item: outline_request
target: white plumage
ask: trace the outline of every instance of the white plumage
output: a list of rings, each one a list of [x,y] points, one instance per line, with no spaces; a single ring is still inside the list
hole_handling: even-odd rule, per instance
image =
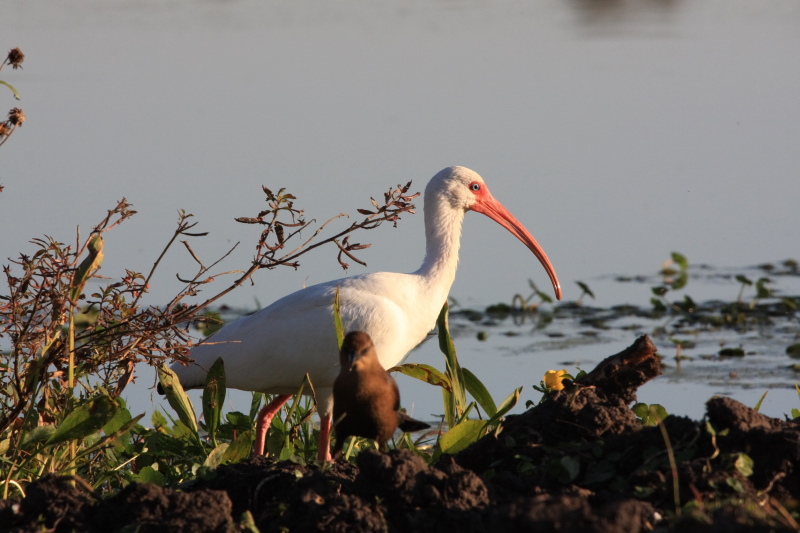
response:
[[[224,327],[205,342],[195,347],[190,354],[196,363],[186,366],[176,363],[173,368],[185,388],[200,387],[205,381],[206,371],[219,356],[224,360],[228,387],[281,395],[260,413],[255,453],[262,453],[267,430],[272,417],[289,396],[297,391],[306,373],[310,375],[316,391],[321,422],[320,459],[329,457],[329,438],[333,383],[339,371],[339,352],[336,340],[332,312],[336,289],[340,288],[340,306],[345,332],[362,330],[372,338],[382,366],[387,369],[399,363],[433,329],[437,317],[455,279],[463,218],[468,209],[484,213],[508,229],[533,251],[547,271],[559,300],[561,290],[556,274],[545,253],[525,228],[492,196],[481,177],[473,171],[463,167],[449,167],[436,174],[427,185],[424,196],[424,211],[426,238],[426,254],[421,268],[409,274],[383,272],[359,275],[332,281],[305,288],[280,299],[262,310]]]

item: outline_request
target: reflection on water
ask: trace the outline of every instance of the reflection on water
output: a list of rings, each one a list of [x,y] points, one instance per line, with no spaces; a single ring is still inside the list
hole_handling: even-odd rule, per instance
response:
[[[422,190],[428,178],[445,166],[461,163],[482,173],[497,197],[531,230],[553,261],[570,301],[580,295],[575,279],[593,285],[600,308],[621,303],[646,304],[648,297],[631,284],[609,283],[604,277],[652,272],[671,251],[679,250],[696,262],[717,265],[751,265],[796,256],[800,155],[800,61],[800,4],[780,2],[575,1],[569,2],[170,2],[20,2],[4,5],[0,34],[6,48],[20,47],[27,56],[24,71],[3,71],[2,78],[21,90],[27,123],[0,151],[1,213],[0,249],[4,257],[30,251],[29,239],[46,234],[70,243],[79,224],[84,232],[124,195],[140,215],[108,236],[103,274],[115,278],[128,269],[147,272],[171,233],[178,208],[193,213],[208,237],[192,245],[205,261],[221,256],[235,241],[243,243],[220,270],[248,266],[256,236],[232,220],[261,209],[260,185],[289,188],[307,214],[320,220],[361,207],[390,186],[413,179],[415,190]],[[509,298],[532,278],[542,287],[546,281],[533,256],[481,216],[469,214],[465,224],[459,276],[451,293],[466,306],[479,307]],[[373,245],[364,258],[369,267],[352,266],[351,272],[416,270],[424,253],[422,217],[409,217],[396,229],[382,228],[358,239]],[[268,271],[228,300],[229,305],[247,307],[341,275],[334,251],[321,252],[296,271]],[[189,255],[174,253],[165,257],[148,301],[156,306],[176,292],[176,275],[195,267]],[[538,376],[564,358],[578,359],[580,355],[543,349],[525,371]],[[488,371],[502,382],[518,372],[504,357]],[[425,345],[411,357],[436,362],[435,348]],[[605,351],[617,351],[631,342],[626,334]],[[502,349],[492,342],[475,346],[479,352]]]

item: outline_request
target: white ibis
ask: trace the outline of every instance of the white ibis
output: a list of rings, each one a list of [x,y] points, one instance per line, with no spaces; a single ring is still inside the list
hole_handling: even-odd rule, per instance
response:
[[[337,345],[332,311],[336,290],[340,289],[340,309],[345,331],[363,330],[370,336],[376,348],[381,365],[386,369],[396,365],[434,329],[437,317],[455,279],[464,213],[470,210],[485,214],[504,227],[524,243],[537,257],[549,275],[557,298],[561,299],[561,288],[555,271],[543,249],[525,228],[491,193],[480,175],[467,168],[455,166],[443,169],[430,180],[424,192],[424,216],[426,239],[426,253],[421,268],[410,274],[382,272],[358,275],[308,287],[284,297],[258,312],[225,326],[205,343],[196,346],[191,353],[194,363],[187,366],[176,363],[172,367],[185,388],[202,387],[207,371],[218,357],[224,359],[227,387],[278,395],[258,414],[254,454],[264,454],[267,432],[273,417],[298,389],[307,372],[315,386],[320,418],[319,459],[329,459],[333,383],[339,371],[339,351]]]
[[[375,440],[378,444],[380,451],[386,452],[388,441],[399,426],[403,432],[417,431],[429,428],[428,424],[414,419],[400,411],[400,400],[399,389],[395,381],[380,364],[374,345],[369,336],[361,331],[352,331],[345,336],[340,353],[340,371],[333,388],[335,429],[337,438],[334,448],[334,457],[338,457],[347,438],[351,436],[359,436]]]

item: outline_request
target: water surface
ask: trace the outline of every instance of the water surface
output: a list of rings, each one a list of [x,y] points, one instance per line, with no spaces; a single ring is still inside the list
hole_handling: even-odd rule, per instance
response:
[[[309,215],[321,221],[341,211],[352,213],[392,185],[410,180],[421,191],[429,177],[445,166],[459,163],[481,172],[494,192],[540,241],[560,273],[567,301],[579,297],[576,279],[595,286],[598,305],[647,302],[649,293],[629,284],[603,283],[604,276],[650,274],[676,249],[697,263],[741,267],[798,256],[800,140],[800,4],[776,1],[490,2],[242,1],[229,2],[80,1],[56,5],[39,1],[3,3],[0,26],[5,48],[20,47],[28,55],[22,71],[3,70],[0,77],[20,89],[28,121],[0,151],[1,252],[4,258],[31,251],[28,239],[45,234],[72,243],[79,225],[84,234],[124,195],[140,214],[107,237],[104,276],[120,276],[125,268],[146,272],[171,234],[178,208],[192,212],[210,236],[192,245],[208,261],[242,241],[223,269],[242,268],[250,259],[257,230],[233,222],[234,216],[252,216],[264,205],[259,186],[289,187]],[[464,305],[479,307],[509,298],[532,278],[545,287],[546,275],[528,251],[489,219],[470,213],[465,224],[460,272],[451,294]],[[358,237],[375,245],[362,255],[369,267],[353,266],[351,272],[416,270],[423,253],[421,216]],[[342,275],[332,249],[310,256],[299,271],[260,272],[256,284],[229,297],[228,304],[243,307],[265,304],[293,290]],[[597,345],[555,349],[536,344],[521,369],[522,356],[506,355],[486,367],[502,393],[521,371],[540,375],[560,362],[617,352],[633,340],[627,335]],[[191,274],[194,262],[177,247],[166,259],[153,283],[150,303],[158,305],[178,288],[174,273]],[[491,342],[461,347],[461,351],[508,351],[491,336]],[[683,389],[665,394],[665,403],[696,394]],[[433,346],[416,351],[421,359],[437,360]],[[7,108],[17,104],[6,94]]]

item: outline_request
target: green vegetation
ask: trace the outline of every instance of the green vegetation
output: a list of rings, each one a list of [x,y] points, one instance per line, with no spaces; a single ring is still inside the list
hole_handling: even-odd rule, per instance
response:
[[[243,461],[251,455],[256,415],[270,398],[254,392],[248,412],[223,412],[227,389],[223,361],[212,366],[201,400],[202,413],[197,413],[166,362],[186,359],[195,331],[208,335],[224,323],[221,314],[208,308],[259,270],[284,265],[297,267],[300,255],[325,243],[336,243],[339,263],[366,246],[349,244],[346,234],[359,229],[370,229],[413,209],[407,186],[386,194],[386,205],[359,211],[367,218],[326,239],[286,251],[285,244],[307,225],[291,194],[264,189],[268,208],[256,216],[237,219],[243,223],[260,226],[256,261],[224,290],[201,303],[188,305],[200,287],[213,282],[217,260],[208,267],[192,250],[187,241],[205,234],[195,233],[191,215],[180,212],[176,230],[148,274],[129,271],[120,279],[96,287],[95,279],[104,261],[104,242],[108,232],[135,214],[124,199],[74,248],[49,237],[33,240],[36,250],[4,267],[8,289],[0,298],[0,338],[6,343],[0,357],[0,474],[4,499],[25,494],[27,484],[47,473],[64,475],[101,493],[116,492],[134,481],[176,486],[215,476],[217,466]],[[693,274],[685,256],[676,253],[660,273],[648,310],[631,306],[594,310],[582,301],[596,296],[585,282],[576,282],[581,291],[578,300],[557,305],[531,282],[531,296],[514,295],[511,305],[499,304],[481,312],[473,310],[452,313],[472,321],[535,320],[535,329],[545,329],[563,316],[576,317],[584,327],[603,330],[621,318],[642,318],[659,323],[651,333],[665,336],[676,348],[678,362],[696,345],[688,338],[704,330],[757,328],[783,317],[795,318],[800,298],[774,294],[774,275],[798,275],[796,263],[788,261],[754,281],[742,274],[735,276],[737,296],[729,302],[700,303],[685,293]],[[450,329],[450,306],[445,304],[438,319],[438,341],[445,360],[441,369],[425,364],[405,364],[392,369],[442,389],[442,421],[439,428],[416,437],[406,434],[394,440],[393,447],[409,449],[433,465],[444,454],[456,454],[487,435],[500,435],[507,413],[518,404],[525,382],[498,403],[475,373],[460,365]],[[548,455],[543,464],[522,453],[514,458],[521,474],[565,485],[631,487],[622,474],[627,456],[605,448],[603,442],[574,442],[535,450]],[[307,377],[273,422],[266,447],[271,455],[303,465],[315,462],[319,432],[313,420],[316,405],[312,381]],[[673,473],[674,515],[709,512],[695,501],[681,501],[677,466],[688,457],[684,443],[674,443],[667,427],[668,412],[662,405],[637,403],[631,409],[642,428],[661,432],[651,460]],[[147,308],[141,303],[163,254],[178,240],[183,240],[198,272],[183,279],[185,288],[164,306]],[[171,410],[150,416],[131,412],[122,395],[141,362],[155,366]],[[585,376],[584,371],[549,370],[534,387],[543,402]],[[724,457],[727,488],[735,492],[753,471],[753,460],[743,452]],[[361,451],[375,448],[370,440],[353,438],[344,456],[352,461]],[[747,357],[747,346],[721,348],[715,356]],[[345,334],[337,311],[334,318],[340,341]],[[786,357],[797,356],[795,343],[786,346]],[[651,486],[630,489],[644,497]],[[800,410],[791,407],[791,417],[800,418]]]
[[[384,194],[384,206],[372,200],[373,210],[359,210],[365,217],[326,239],[318,236],[337,216],[322,224],[312,237],[299,246],[285,244],[314,222],[304,220],[302,211],[293,207],[295,198],[282,189],[276,194],[264,187],[268,206],[255,217],[243,217],[238,221],[261,226],[255,261],[229,286],[200,304],[184,303],[198,294],[198,289],[225,275],[213,272],[219,261],[207,265],[192,251],[189,240],[206,234],[193,232],[192,215],[180,211],[176,230],[147,275],[129,270],[120,279],[89,289],[104,261],[104,235],[136,213],[124,199],[74,247],[50,237],[34,239],[35,253],[24,254],[3,268],[8,288],[0,296],[0,432],[0,480],[3,498],[24,493],[26,484],[48,473],[77,476],[95,489],[116,490],[135,480],[174,484],[204,475],[223,461],[238,461],[250,454],[253,421],[264,398],[254,394],[250,414],[220,412],[225,393],[224,370],[221,364],[211,373],[204,397],[203,422],[199,424],[190,404],[164,362],[187,359],[192,342],[191,323],[219,325],[219,318],[205,309],[250,278],[257,270],[285,265],[296,268],[301,255],[324,244],[335,243],[343,267],[342,255],[358,260],[353,253],[367,246],[347,242],[350,232],[372,229],[387,221],[396,224],[402,214],[414,210],[408,184]],[[306,460],[314,455],[316,445],[309,421],[315,405],[299,393],[280,421],[274,422],[268,449],[282,457]],[[162,257],[180,239],[199,268],[194,275],[182,279],[184,288],[163,307],[146,306],[141,303]],[[131,413],[121,395],[134,377],[139,362],[157,367],[177,419],[156,411],[147,425],[142,414]]]

